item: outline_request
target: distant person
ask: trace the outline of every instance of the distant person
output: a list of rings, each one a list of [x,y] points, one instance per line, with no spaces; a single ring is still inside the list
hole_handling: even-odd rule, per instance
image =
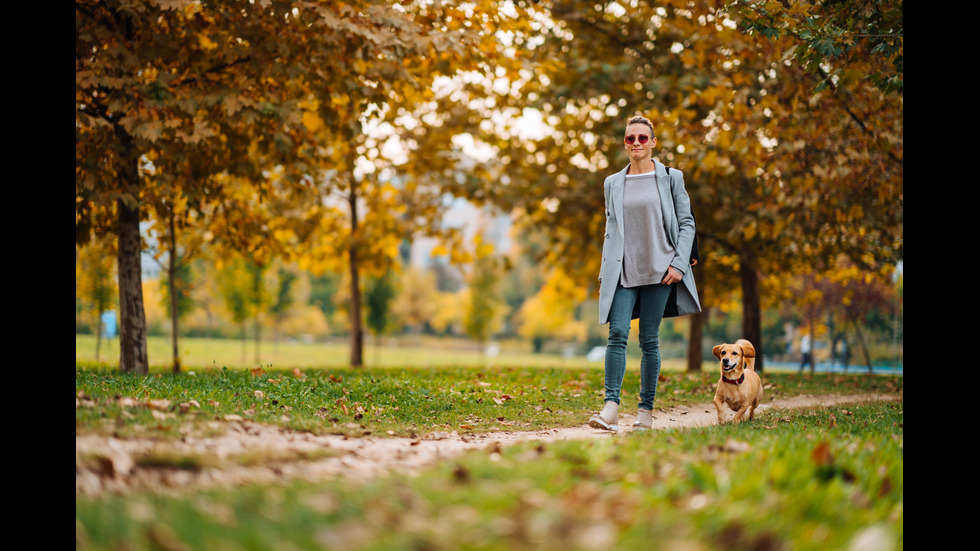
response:
[[[801,363],[799,369],[801,373],[805,365],[812,363],[812,352],[810,338],[808,335],[804,335],[801,339]]]
[[[605,396],[602,411],[590,418],[590,427],[617,431],[621,389],[626,367],[626,347],[632,319],[639,319],[639,340],[642,353],[640,368],[641,384],[637,417],[633,428],[646,429],[652,427],[652,412],[661,364],[659,346],[659,328],[663,318],[701,312],[698,295],[691,267],[697,262],[695,221],[681,171],[668,168],[651,157],[657,141],[652,122],[641,116],[627,120],[624,143],[630,162],[623,170],[605,179],[604,188],[606,222],[600,274],[600,324],[610,323],[605,359]]]

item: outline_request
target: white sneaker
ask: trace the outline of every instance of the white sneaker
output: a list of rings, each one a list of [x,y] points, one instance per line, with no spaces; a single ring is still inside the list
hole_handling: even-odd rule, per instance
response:
[[[638,409],[637,417],[633,425],[634,430],[647,430],[652,428],[652,410]]]
[[[589,423],[590,427],[613,431],[618,431],[618,404],[608,400],[600,413],[591,417]]]

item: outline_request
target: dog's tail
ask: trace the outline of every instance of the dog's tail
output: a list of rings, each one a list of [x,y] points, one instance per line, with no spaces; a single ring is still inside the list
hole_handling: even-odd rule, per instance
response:
[[[741,347],[743,356],[745,359],[745,366],[746,368],[754,371],[756,352],[754,347],[751,342],[746,339],[738,339],[735,344]]]

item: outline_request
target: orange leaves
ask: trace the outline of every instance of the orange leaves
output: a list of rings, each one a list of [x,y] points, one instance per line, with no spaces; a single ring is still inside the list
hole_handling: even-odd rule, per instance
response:
[[[829,442],[824,440],[818,443],[811,452],[810,457],[814,464],[818,467],[827,467],[833,465],[834,461],[834,457],[831,451]]]

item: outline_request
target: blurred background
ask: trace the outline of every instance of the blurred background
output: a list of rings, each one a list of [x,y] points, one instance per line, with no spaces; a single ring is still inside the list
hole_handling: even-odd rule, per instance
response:
[[[469,361],[568,362],[601,367],[607,327],[598,325],[597,282],[605,217],[602,181],[628,163],[621,141],[627,117],[640,114],[654,121],[657,160],[682,172],[696,214],[701,261],[694,269],[705,312],[663,322],[662,354],[681,368],[700,369],[714,344],[748,337],[762,354],[764,368],[901,370],[903,361],[903,23],[901,2],[840,2],[815,5],[713,2],[487,2],[76,2],[76,360],[116,363],[122,371],[145,372],[148,366],[269,365],[418,365]]]

